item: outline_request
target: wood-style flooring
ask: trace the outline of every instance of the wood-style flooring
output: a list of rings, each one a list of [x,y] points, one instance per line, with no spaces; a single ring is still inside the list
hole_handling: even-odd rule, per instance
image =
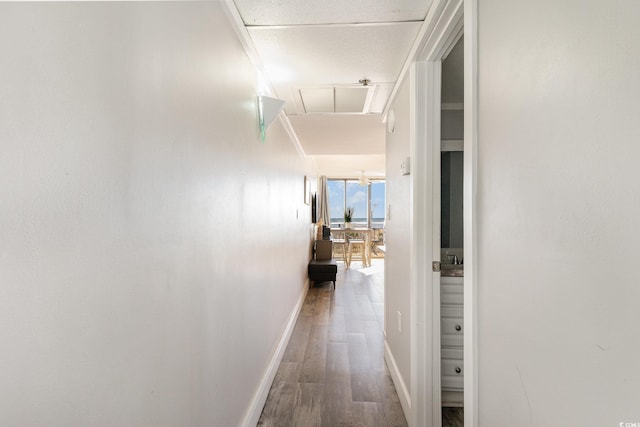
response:
[[[384,339],[383,335],[384,301],[383,260],[374,260],[370,268],[360,268],[359,261],[354,261],[349,270],[340,262],[335,292],[330,282],[318,284],[311,288],[305,301],[259,420],[258,426],[343,426],[407,426],[397,394],[384,360]]]

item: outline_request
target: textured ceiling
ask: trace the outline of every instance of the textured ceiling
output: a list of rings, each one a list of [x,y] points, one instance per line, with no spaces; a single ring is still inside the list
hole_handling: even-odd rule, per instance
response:
[[[400,72],[412,44],[418,33],[420,24],[412,22],[374,25],[303,26],[279,28],[265,27],[249,28],[249,32],[256,48],[259,53],[268,76],[280,98],[286,101],[285,109],[288,114],[300,114],[304,113],[296,91],[301,88],[357,84],[360,79],[369,79],[372,85],[380,86],[386,96],[377,99],[373,112],[382,113],[390,91]]]
[[[299,0],[234,0],[246,26],[261,25],[285,25],[377,22],[420,21],[424,20],[431,1],[407,0],[325,0],[321,1]]]
[[[382,122],[379,115],[309,115],[307,116],[291,116],[290,120],[300,140],[304,142],[304,150],[307,155],[333,155],[337,154],[352,155],[365,155],[381,154],[385,153],[385,135],[386,127]]]
[[[319,163],[328,164],[327,158],[343,166],[345,176],[353,170],[371,170],[371,176],[384,174],[384,144],[386,135],[382,114],[431,4],[431,0],[233,0],[276,96],[285,101],[285,111],[305,153],[311,156],[324,156]],[[344,90],[358,87],[360,79],[368,79],[371,85],[363,104],[361,95]],[[353,99],[339,99],[338,93],[353,93]],[[338,161],[338,156],[346,157]]]

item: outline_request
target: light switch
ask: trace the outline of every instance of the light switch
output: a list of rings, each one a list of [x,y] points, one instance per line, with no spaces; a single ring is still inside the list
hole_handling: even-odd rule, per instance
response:
[[[408,156],[406,159],[401,162],[401,174],[404,175],[409,175],[410,173],[410,159]]]

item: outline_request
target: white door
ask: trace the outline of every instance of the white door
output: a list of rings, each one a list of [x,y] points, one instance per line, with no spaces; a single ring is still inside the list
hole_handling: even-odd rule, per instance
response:
[[[463,24],[463,0],[451,2],[434,2],[433,16],[427,18],[438,24],[433,27],[411,71],[411,82],[414,92],[412,102],[412,117],[415,124],[411,141],[413,198],[412,227],[412,308],[414,329],[412,339],[412,405],[414,425],[440,427],[442,423],[441,400],[440,293],[440,273],[432,270],[432,262],[440,262],[440,156],[441,82],[442,60],[462,34]]]

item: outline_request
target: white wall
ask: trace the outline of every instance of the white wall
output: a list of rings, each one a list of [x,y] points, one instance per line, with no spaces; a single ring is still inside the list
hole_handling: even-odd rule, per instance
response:
[[[303,203],[303,175],[312,173],[276,120],[262,145],[256,126],[256,76],[219,3],[5,3],[0,6],[0,224],[0,420],[2,426],[136,425],[141,426],[233,426],[241,422],[271,358],[288,319],[304,290],[310,239],[310,208]]]
[[[386,342],[397,367],[397,373],[401,383],[396,382],[396,389],[401,396],[411,389],[410,340],[411,333],[410,312],[410,223],[411,201],[411,175],[401,175],[400,164],[410,155],[410,84],[408,78],[401,86],[393,106],[395,114],[395,133],[387,133],[386,152],[386,202],[390,207],[385,225],[385,243],[387,251],[385,255],[385,318]],[[402,331],[398,330],[398,310],[402,317]],[[403,391],[402,381],[407,389]],[[408,412],[405,407],[406,416],[411,416]]]
[[[640,200],[637,194],[640,129],[638,125],[640,90],[640,26],[640,3],[634,0],[596,1],[513,1],[479,0],[479,77],[478,216],[479,406],[480,426],[618,426],[622,422],[640,422],[640,343],[638,339],[640,290],[638,273]]]

